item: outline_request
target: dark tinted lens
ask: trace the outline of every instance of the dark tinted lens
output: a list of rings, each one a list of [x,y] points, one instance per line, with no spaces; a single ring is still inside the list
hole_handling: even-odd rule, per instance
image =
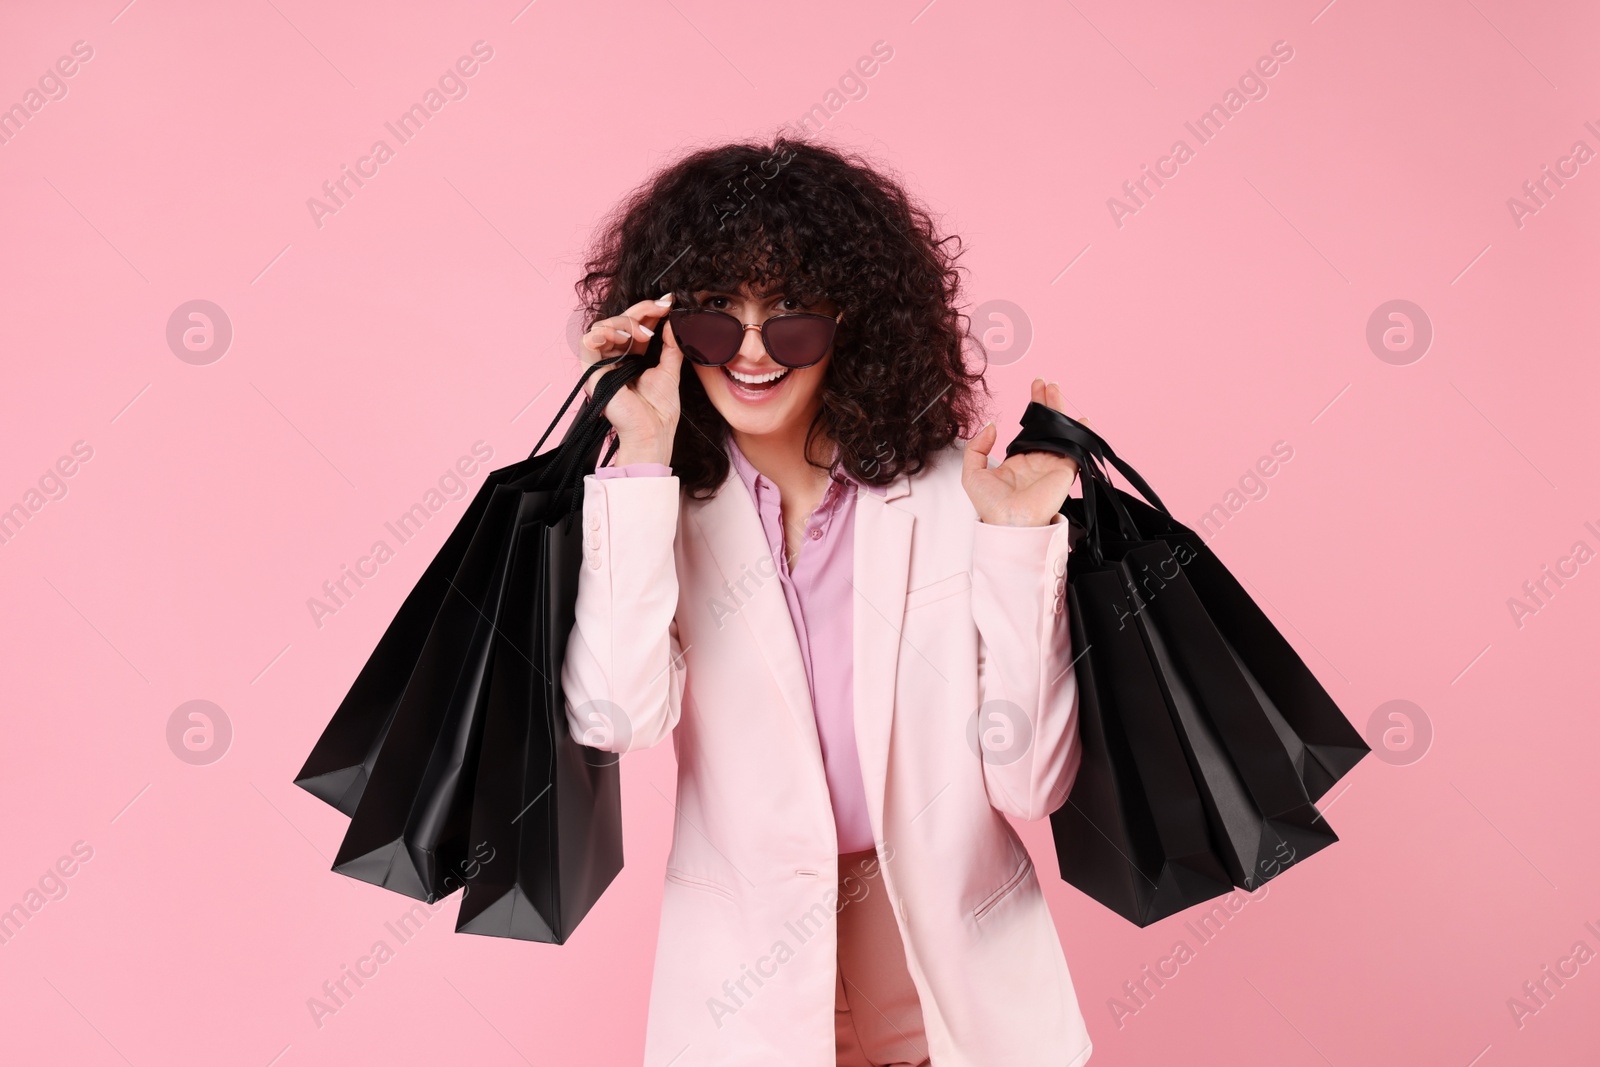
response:
[[[771,357],[781,365],[793,368],[805,367],[816,363],[824,356],[833,340],[837,324],[833,317],[806,313],[777,315],[767,320],[762,331]]]
[[[673,309],[668,315],[678,346],[691,361],[707,366],[719,366],[731,360],[741,345],[743,332],[740,322],[727,314],[713,310],[689,309]]]

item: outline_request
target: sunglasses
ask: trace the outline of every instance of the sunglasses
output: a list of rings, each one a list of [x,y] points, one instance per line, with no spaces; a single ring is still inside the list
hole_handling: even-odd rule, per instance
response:
[[[835,317],[807,312],[785,313],[768,317],[759,327],[744,323],[729,313],[713,309],[675,308],[668,315],[677,344],[686,357],[696,364],[709,367],[723,366],[732,360],[742,345],[745,330],[759,329],[767,352],[777,364],[793,369],[809,367],[819,362],[827,353],[834,339],[839,319]]]

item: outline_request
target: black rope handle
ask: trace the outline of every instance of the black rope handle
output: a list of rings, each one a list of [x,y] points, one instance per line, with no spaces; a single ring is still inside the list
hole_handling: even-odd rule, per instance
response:
[[[1084,514],[1083,525],[1084,532],[1083,543],[1087,545],[1093,563],[1098,566],[1104,559],[1103,546],[1105,522],[1101,497],[1106,497],[1110,502],[1121,533],[1126,537],[1131,520],[1117,499],[1100,459],[1092,453],[1081,451],[1075,457],[1079,461],[1082,490],[1081,502]]]
[[[1099,459],[1091,456],[1091,475],[1083,479],[1085,509],[1092,517],[1086,524],[1086,537],[1094,563],[1098,565],[1104,561],[1103,545],[1106,540],[1119,538],[1125,541],[1141,540],[1141,534],[1135,521],[1128,511],[1122,500],[1124,494],[1113,485],[1107,472]],[[1108,503],[1115,527],[1107,525],[1105,509]]]
[[[551,482],[557,494],[568,493],[569,499],[567,517],[575,513],[581,502],[581,487],[591,455],[612,427],[604,412],[611,399],[621,390],[658,362],[665,335],[658,331],[642,355],[621,355],[604,358],[588,365],[534,449],[534,455],[552,432],[587,380],[598,368],[613,367],[597,380],[592,394],[580,406],[557,449],[557,454],[551,474]],[[621,442],[614,440],[604,462],[608,462]]]
[[[1139,473],[1118,457],[1103,438],[1080,422],[1050,407],[1030,401],[1022,418],[1022,431],[1007,447],[1006,456],[1031,451],[1045,451],[1069,457],[1078,463],[1081,475],[1084,540],[1096,566],[1104,561],[1103,546],[1108,521],[1116,523],[1113,538],[1119,535],[1126,541],[1141,538],[1137,524],[1123,502],[1106,469],[1107,462],[1122,474],[1151,506],[1170,517],[1170,512]]]
[[[1067,455],[1066,444],[1073,444],[1109,463],[1125,477],[1149,504],[1170,517],[1170,511],[1137,471],[1115,454],[1109,443],[1089,427],[1050,407],[1030,401],[1022,417],[1022,431],[1007,447],[1007,456],[1026,451],[1048,451]]]

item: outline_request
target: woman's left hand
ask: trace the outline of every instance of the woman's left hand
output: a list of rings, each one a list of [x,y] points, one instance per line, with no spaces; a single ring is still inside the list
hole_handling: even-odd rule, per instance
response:
[[[1064,504],[1078,472],[1078,462],[1067,457],[1047,452],[1026,452],[1007,457],[998,467],[988,467],[989,452],[997,441],[997,427],[992,423],[982,429],[965,447],[962,483],[981,521],[991,525],[1038,526],[1049,524]],[[1032,383],[1031,400],[1066,414],[1059,385],[1036,378]]]

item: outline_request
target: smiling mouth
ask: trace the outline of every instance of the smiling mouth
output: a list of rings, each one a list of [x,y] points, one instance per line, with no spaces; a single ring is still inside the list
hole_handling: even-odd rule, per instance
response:
[[[783,368],[770,372],[759,374],[747,374],[731,370],[723,365],[722,370],[729,384],[730,390],[735,396],[752,400],[779,387],[789,374],[789,368]]]

